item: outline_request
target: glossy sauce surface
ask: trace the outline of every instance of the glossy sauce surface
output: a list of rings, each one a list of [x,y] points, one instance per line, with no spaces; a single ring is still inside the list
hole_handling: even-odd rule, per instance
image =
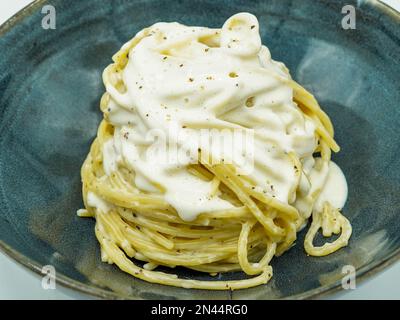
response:
[[[136,174],[134,183],[140,189],[147,192],[159,192],[175,208],[183,220],[194,220],[199,213],[232,208],[232,204],[216,195],[212,195],[212,183],[191,174],[187,169],[193,160],[193,146],[218,157],[217,152],[201,140],[202,130],[238,130],[252,134],[251,146],[239,155],[237,146],[224,151],[223,157],[245,171],[261,190],[284,202],[303,208],[302,201],[295,201],[302,194],[307,195],[311,188],[322,188],[328,173],[328,168],[317,169],[319,173],[312,186],[308,176],[315,175],[313,152],[316,147],[315,124],[294,104],[292,89],[278,78],[291,78],[284,64],[272,60],[268,48],[261,44],[258,21],[255,16],[247,13],[239,13],[228,19],[221,29],[190,27],[177,23],[158,23],[140,32],[122,48],[130,46],[129,60],[122,72],[112,74],[125,85],[118,89],[106,82],[106,88],[111,97],[105,115],[106,119],[115,126],[114,138],[103,146],[105,174],[111,174],[122,160],[133,168]],[[295,153],[303,165],[301,192],[296,192],[297,179],[293,162],[289,156],[289,152]],[[180,161],[172,161],[168,156],[168,149],[172,146],[177,146]],[[156,143],[167,146],[161,151],[153,152]],[[308,202],[304,211],[309,215],[312,203]],[[132,47],[132,41],[138,42]]]

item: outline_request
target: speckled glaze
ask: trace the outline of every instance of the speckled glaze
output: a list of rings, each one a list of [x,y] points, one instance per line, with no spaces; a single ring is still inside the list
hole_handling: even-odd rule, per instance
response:
[[[400,16],[385,6],[365,1],[347,1],[298,0],[252,1],[114,0],[50,1],[57,9],[57,30],[41,29],[41,8],[48,1],[36,1],[0,28],[0,248],[19,262],[39,272],[43,265],[53,264],[56,268],[59,283],[95,295],[108,298],[163,299],[239,299],[306,298],[333,291],[339,287],[343,266],[350,264],[356,267],[360,279],[397,260],[400,254]],[[274,276],[269,284],[250,289],[232,292],[216,292],[175,288],[147,283],[127,275],[114,266],[101,263],[98,244],[94,235],[94,220],[78,218],[75,213],[82,205],[81,196],[80,169],[101,118],[98,107],[103,88],[101,74],[121,45],[142,28],[158,21],[179,21],[186,24],[219,27],[229,16],[240,11],[249,11],[259,18],[263,43],[270,48],[273,58],[285,62],[295,79],[313,92],[332,119],[336,129],[336,137],[343,150],[333,157],[346,174],[349,185],[349,197],[344,213],[353,223],[353,235],[348,247],[324,258],[307,257],[302,246],[304,232],[300,233],[297,245],[281,257],[273,260]],[[356,30],[342,30],[341,25],[341,8],[346,4],[355,4],[357,15]],[[203,275],[178,269],[178,273],[184,277],[209,278]],[[226,279],[241,278],[241,272],[220,276]]]

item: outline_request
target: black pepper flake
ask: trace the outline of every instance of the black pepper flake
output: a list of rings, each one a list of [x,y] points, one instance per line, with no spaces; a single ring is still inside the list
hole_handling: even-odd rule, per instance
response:
[[[254,29],[255,27],[255,25],[253,25],[252,24],[251,29]]]
[[[142,89],[143,87],[144,86],[139,86],[139,89]]]
[[[207,48],[206,47],[205,52],[208,52],[209,50],[209,48]]]
[[[163,39],[166,40],[167,40],[167,37],[164,36]]]
[[[169,57],[165,56],[164,55],[163,60],[165,60]]]
[[[125,132],[123,136],[126,140],[127,139],[129,138],[129,132]]]
[[[136,229],[140,230],[140,226],[136,226]]]
[[[183,64],[180,64],[179,67],[183,67]]]
[[[195,80],[193,78],[189,78],[189,81],[192,82]]]
[[[146,114],[146,117],[149,117],[149,114]]]

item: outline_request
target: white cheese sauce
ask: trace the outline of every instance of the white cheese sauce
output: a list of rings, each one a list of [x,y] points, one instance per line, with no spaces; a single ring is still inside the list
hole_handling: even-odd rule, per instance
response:
[[[258,186],[281,201],[302,207],[301,201],[296,201],[296,194],[293,190],[297,180],[294,166],[287,152],[294,152],[304,165],[302,183],[304,196],[310,192],[310,188],[321,189],[324,183],[324,177],[313,180],[305,176],[313,174],[314,162],[312,154],[316,147],[315,125],[298,107],[293,101],[293,90],[271,74],[277,74],[281,77],[291,78],[284,64],[272,60],[268,48],[261,44],[258,21],[255,16],[247,13],[239,13],[228,19],[220,30],[201,27],[191,27],[176,23],[158,23],[141,31],[122,48],[130,48],[128,62],[123,71],[112,75],[124,83],[124,90],[118,90],[109,82],[105,85],[110,98],[105,117],[115,128],[114,138],[104,144],[103,150],[105,174],[110,175],[122,161],[136,172],[134,184],[143,191],[163,193],[167,201],[174,207],[183,220],[194,220],[199,213],[232,208],[232,204],[216,195],[211,196],[212,184],[193,175],[187,169],[190,160],[177,163],[165,162],[166,152],[149,153],[154,145],[154,133],[159,133],[159,141],[177,145],[182,155],[198,141],[201,129],[240,128],[254,132],[254,168],[249,174]],[[334,206],[343,205],[346,197],[338,192],[347,184],[335,164],[329,166],[329,177],[319,199],[333,201]],[[89,203],[100,202],[91,195]],[[234,149],[226,157],[234,158]],[[322,175],[327,176],[327,168]]]
[[[322,211],[323,205],[327,200],[334,208],[340,209],[339,210],[343,208],[346,202],[348,195],[348,189],[347,182],[345,176],[340,168],[337,164],[330,160],[328,174],[327,176],[321,192],[318,197],[314,205],[314,210]]]

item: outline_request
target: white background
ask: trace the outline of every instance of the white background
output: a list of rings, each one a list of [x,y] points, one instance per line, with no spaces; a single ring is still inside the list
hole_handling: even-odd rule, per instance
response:
[[[46,290],[42,289],[40,276],[22,267],[6,256],[0,253],[0,299],[84,299],[90,297],[59,286],[54,290]],[[400,299],[400,262],[371,279],[361,284],[358,284],[356,290],[343,291],[328,297],[332,299]],[[32,0],[1,0],[0,3],[0,25],[15,13],[26,5]],[[400,0],[384,0],[399,11],[400,11]]]

